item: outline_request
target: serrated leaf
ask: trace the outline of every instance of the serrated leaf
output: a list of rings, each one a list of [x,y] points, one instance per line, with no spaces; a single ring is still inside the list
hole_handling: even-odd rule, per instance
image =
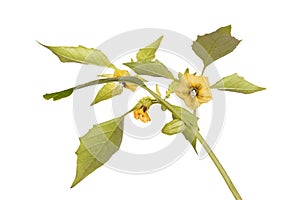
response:
[[[111,158],[114,153],[117,152],[121,144],[122,139],[123,135],[123,126],[124,118],[120,117],[112,120],[95,125],[89,130],[87,134],[80,138],[80,146],[76,152],[77,156],[77,167],[75,180],[72,184],[71,188],[73,187],[98,168],[100,167]]]
[[[102,101],[105,100],[109,99],[113,97],[122,93],[123,89],[121,85],[122,84],[116,83],[107,83],[99,90],[94,100],[91,104],[92,105],[93,105]]]
[[[157,39],[157,40],[145,47],[140,49],[137,54],[136,57],[138,61],[150,61],[154,59],[155,58],[155,54],[160,45],[161,41],[163,38],[163,36],[162,36]]]
[[[216,89],[228,91],[241,93],[246,94],[248,94],[256,92],[263,90],[267,89],[266,88],[260,87],[249,82],[242,77],[237,74],[238,73],[235,73],[231,75],[223,78],[219,81],[212,85],[211,88]]]
[[[171,135],[183,132],[186,127],[184,123],[184,122],[179,119],[175,119],[170,122],[164,125],[164,127],[162,129],[162,133],[169,135]]]
[[[97,49],[91,48],[87,48],[81,45],[76,47],[66,46],[48,46],[41,43],[38,43],[41,45],[45,47],[51,51],[59,58],[61,62],[73,62],[85,64],[91,64],[99,66],[109,67],[115,69],[114,65],[112,64],[103,52]]]
[[[74,89],[75,88],[71,88],[69,89],[68,89],[58,92],[47,94],[43,95],[44,99],[48,100],[53,99],[55,101],[69,96],[73,93]]]
[[[164,64],[157,60],[153,61],[143,61],[124,63],[124,65],[125,65],[132,69],[134,72],[140,75],[147,75],[157,77],[162,77],[170,79],[174,79],[174,77],[173,75],[167,68]]]
[[[193,42],[192,47],[193,51],[203,60],[204,66],[205,67],[207,66],[218,59],[228,54],[233,51],[240,42],[241,41],[231,36],[231,27],[230,25],[228,26],[219,28],[219,29],[214,32],[208,34],[202,35],[197,37],[197,40]]]

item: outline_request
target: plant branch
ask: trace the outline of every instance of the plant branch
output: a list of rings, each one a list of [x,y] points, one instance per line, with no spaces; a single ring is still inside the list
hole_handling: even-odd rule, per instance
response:
[[[119,78],[114,78],[100,79],[88,82],[89,83],[82,84],[69,89],[75,90],[90,86],[109,82],[113,82],[117,81],[122,82],[128,82],[133,83],[138,85],[150,93],[157,101],[159,103],[165,107],[167,109],[177,118],[183,120],[186,125],[186,126],[192,130],[195,129],[196,125],[195,124],[191,124],[184,119],[180,115],[174,108],[170,103],[163,99],[153,91],[146,86],[143,81],[135,77],[117,77]],[[226,183],[234,196],[236,200],[242,200],[242,199],[230,178],[212,150],[200,133],[197,130],[193,132],[195,132],[195,136],[199,141],[202,145],[217,168],[221,174]],[[132,111],[133,110],[131,110],[124,114],[125,115]],[[61,92],[58,92],[54,94],[58,94]],[[194,116],[196,114],[195,110],[194,112]],[[63,92],[65,91],[60,91]]]
[[[216,156],[210,147],[202,136],[198,131],[195,135],[204,148],[215,165],[221,174],[224,180],[232,193],[236,200],[242,200],[242,199],[236,188],[231,180],[229,176],[222,165],[221,164]]]
[[[221,174],[224,180],[232,193],[236,200],[242,200],[242,199],[234,185],[229,176],[225,170],[210,147],[200,133],[199,133],[197,129],[195,132],[195,135],[206,151],[209,155],[209,156]],[[174,115],[175,117],[180,118],[182,118],[180,116],[176,116],[178,112],[174,112],[172,107],[168,102],[164,100],[158,95],[154,92],[144,85],[141,87],[143,88],[149,92],[152,95]],[[186,125],[193,130],[196,127],[194,123],[192,127],[189,122],[188,124],[185,122]],[[196,110],[194,110],[194,114],[196,118]],[[185,121],[184,119],[181,120]]]

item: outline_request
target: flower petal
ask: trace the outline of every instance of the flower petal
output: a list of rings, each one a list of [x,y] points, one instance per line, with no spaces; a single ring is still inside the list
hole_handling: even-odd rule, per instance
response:
[[[151,120],[147,112],[143,110],[146,108],[142,107],[138,109],[137,108],[134,112],[134,115],[135,119],[139,120],[137,119],[139,119],[143,122],[145,123],[149,121],[151,121]]]
[[[195,98],[194,98],[190,96],[189,97],[184,99],[184,103],[185,101],[186,106],[193,110],[199,107],[201,103]]]
[[[125,83],[125,88],[126,88],[134,92],[138,86],[134,84],[130,83],[125,82],[127,83]]]
[[[191,109],[195,109],[199,107],[202,103],[205,103],[211,100],[212,97],[207,77],[201,76],[196,76],[193,74],[186,73],[181,76],[180,75],[179,84],[175,91],[176,95],[184,101],[186,105],[187,106]],[[196,89],[197,93],[196,97],[192,96],[191,91],[191,89]]]
[[[120,70],[116,69],[113,76],[116,77],[130,76],[129,72],[126,70]]]

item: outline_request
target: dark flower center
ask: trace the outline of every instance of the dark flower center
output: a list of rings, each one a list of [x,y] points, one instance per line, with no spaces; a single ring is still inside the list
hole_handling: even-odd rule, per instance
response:
[[[190,94],[192,98],[196,97],[198,93],[197,89],[195,88],[191,88],[190,90]]]
[[[124,82],[120,82],[121,86],[124,87],[126,86],[126,83]]]

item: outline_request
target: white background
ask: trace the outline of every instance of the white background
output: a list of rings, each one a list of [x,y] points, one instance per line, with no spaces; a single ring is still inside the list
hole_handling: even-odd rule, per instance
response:
[[[1,34],[0,41],[1,69],[1,94],[0,115],[1,119],[0,158],[0,199],[44,199],[148,199],[234,199],[218,172],[209,159],[198,160],[191,148],[177,163],[162,171],[145,175],[131,175],[119,173],[104,167],[98,170],[73,189],[68,189],[75,175],[76,157],[74,153],[78,145],[78,139],[73,119],[72,98],[66,99],[56,102],[45,101],[42,97],[44,93],[66,88],[74,84],[80,65],[72,64],[62,64],[50,53],[37,44],[35,39],[50,45],[82,45],[94,47],[112,36],[132,29],[153,27],[173,30],[195,39],[197,34],[208,33],[222,26],[233,24],[232,34],[243,41],[233,53],[216,62],[220,73],[225,76],[237,72],[256,84],[267,87],[266,91],[247,96],[240,94],[227,93],[226,119],[223,134],[215,150],[244,199],[248,200],[283,199],[300,199],[299,188],[300,183],[299,144],[299,97],[298,93],[300,32],[299,27],[299,8],[296,1],[261,1],[257,0],[245,1],[184,1],[180,3],[173,1],[87,1],[39,1],[30,0],[26,1],[2,1],[0,6]]]

